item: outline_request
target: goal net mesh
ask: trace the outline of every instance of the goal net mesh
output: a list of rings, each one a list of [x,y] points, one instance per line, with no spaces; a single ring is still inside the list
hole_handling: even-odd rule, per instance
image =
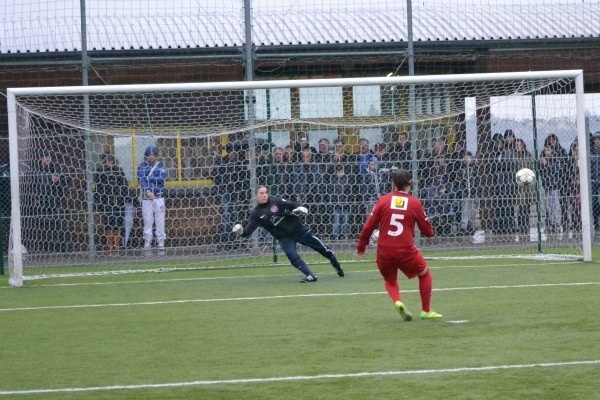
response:
[[[408,83],[394,77],[374,85],[367,79],[331,80],[330,85],[312,86],[311,81],[285,81],[257,88],[242,82],[204,88],[165,85],[153,86],[90,89],[89,94],[23,95],[16,96],[19,197],[20,222],[23,278],[28,279],[47,276],[178,269],[290,265],[272,237],[260,229],[248,240],[231,233],[234,223],[244,223],[254,203],[253,192],[257,185],[269,185],[271,193],[308,207],[305,223],[346,262],[351,262],[360,229],[378,197],[390,189],[390,175],[399,168],[413,171],[414,191],[422,200],[436,230],[436,238],[415,238],[427,257],[551,257],[582,258],[581,202],[578,161],[575,85],[573,79],[494,80]],[[161,239],[152,231],[151,250],[143,250],[149,235],[144,233],[138,165],[147,160],[144,154],[148,147],[156,148],[157,158],[164,166],[165,250],[156,247]],[[515,176],[522,167],[536,172],[536,183],[529,187],[518,187]],[[299,246],[310,264],[328,262]],[[15,269],[11,249],[8,266]]]

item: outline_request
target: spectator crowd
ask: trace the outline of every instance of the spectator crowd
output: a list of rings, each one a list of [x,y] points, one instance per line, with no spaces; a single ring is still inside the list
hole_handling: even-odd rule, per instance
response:
[[[264,145],[255,146],[252,169],[247,145],[237,142],[227,143],[223,157],[218,157],[209,170],[213,185],[210,190],[219,209],[216,243],[223,249],[233,246],[237,239],[232,232],[233,225],[247,220],[246,212],[253,196],[250,185],[251,178],[256,177],[256,184],[270,187],[272,194],[305,206],[310,210],[305,222],[321,237],[331,240],[355,239],[367,217],[381,195],[389,192],[391,173],[400,169],[417,172],[413,179],[413,194],[420,198],[438,236],[470,236],[482,242],[485,233],[522,241],[537,225],[536,216],[541,214],[543,227],[547,233],[572,236],[581,232],[581,201],[579,183],[579,149],[577,138],[565,148],[556,134],[547,135],[537,155],[528,149],[526,142],[510,129],[493,135],[487,146],[479,146],[478,154],[468,151],[462,139],[448,144],[443,137],[433,138],[427,149],[413,149],[407,132],[394,133],[395,142],[370,144],[368,139],[361,137],[352,149],[339,138],[332,143],[326,138],[319,139],[315,147],[310,145],[305,134],[298,134],[298,140],[284,147]],[[122,170],[112,154],[105,154],[94,176],[96,211],[101,214],[108,250],[112,252],[127,246],[132,226],[132,196]],[[62,204],[54,204],[64,197],[59,193],[67,183],[51,152],[44,149],[38,168],[32,201],[35,213],[46,216],[38,234],[38,242],[46,245],[45,251],[61,251],[48,246],[65,244],[60,213]],[[144,189],[141,202],[144,207],[144,247],[149,250],[153,244],[160,250],[164,248],[167,236],[165,228],[164,182],[168,172],[158,158],[159,148],[148,146],[137,175]],[[590,166],[593,218],[596,230],[600,221],[600,131],[591,135]],[[518,187],[515,177],[516,171],[527,167],[537,173],[537,184],[527,188]],[[269,233],[260,230],[260,240],[270,241]],[[54,232],[56,241],[47,237]]]
[[[340,138],[331,144],[327,138],[320,139],[315,149],[302,135],[297,142],[284,147],[257,146],[255,154],[257,184],[272,187],[274,194],[306,206],[311,210],[308,223],[316,228],[320,235],[336,240],[355,235],[378,198],[389,191],[390,173],[398,169],[417,170],[415,194],[421,198],[438,236],[459,235],[479,235],[484,232],[512,237],[517,241],[522,240],[534,225],[536,194],[535,187],[522,188],[517,185],[515,175],[519,169],[528,168],[538,172],[543,224],[548,233],[572,233],[581,231],[577,140],[573,142],[568,150],[563,147],[556,135],[550,134],[545,140],[539,155],[532,154],[523,139],[517,137],[511,129],[501,134],[493,134],[489,146],[480,148],[479,156],[466,150],[465,142],[459,140],[449,145],[442,137],[433,139],[428,151],[413,151],[407,132],[397,133],[395,143],[377,143],[372,146],[366,138],[359,139],[357,152],[346,151],[348,147]],[[233,215],[222,206],[223,214],[220,232],[225,243],[234,223],[245,218],[240,212],[243,203],[251,198],[249,191],[248,156],[240,155],[244,150],[232,146],[228,150],[227,155],[218,161],[213,169],[214,182],[226,193],[235,193],[239,205]],[[592,182],[600,182],[600,132],[593,138],[592,158]],[[596,198],[595,208],[600,218],[600,204]],[[235,154],[236,164],[232,167],[231,154]],[[269,149],[273,155],[269,163]]]

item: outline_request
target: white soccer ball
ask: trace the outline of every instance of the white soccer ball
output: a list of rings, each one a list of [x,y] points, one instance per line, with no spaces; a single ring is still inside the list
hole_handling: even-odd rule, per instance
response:
[[[516,180],[518,185],[522,187],[526,187],[531,186],[535,184],[535,174],[532,170],[527,168],[523,168],[516,173]]]
[[[370,239],[371,243],[377,243],[377,242],[379,238],[379,230],[375,229],[372,234]]]

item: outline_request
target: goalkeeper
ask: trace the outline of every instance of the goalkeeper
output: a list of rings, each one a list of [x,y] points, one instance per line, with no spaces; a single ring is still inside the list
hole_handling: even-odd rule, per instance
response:
[[[280,198],[270,196],[267,186],[258,186],[255,192],[257,205],[250,213],[249,222],[244,229],[241,224],[234,225],[233,232],[243,237],[248,237],[260,226],[266,230],[279,240],[282,249],[293,266],[305,275],[301,282],[317,282],[317,277],[299,255],[296,247],[298,243],[309,247],[328,259],[340,277],[344,277],[344,272],[339,262],[332,251],[313,233],[311,229],[302,222],[299,216],[309,214],[306,208]]]

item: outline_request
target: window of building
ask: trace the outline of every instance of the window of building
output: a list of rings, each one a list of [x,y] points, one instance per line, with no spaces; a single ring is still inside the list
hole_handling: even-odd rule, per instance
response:
[[[254,90],[255,102],[255,118],[261,120],[266,120],[291,119],[291,103],[290,88],[283,88],[281,89],[264,89]],[[248,120],[248,107],[246,104],[246,117]]]
[[[415,115],[438,115],[451,112],[451,106],[452,106],[450,93],[446,87],[439,85],[428,84],[430,85],[417,85],[415,88]]]
[[[380,87],[371,85],[372,86],[357,86],[353,87],[353,108],[355,117],[377,116],[381,115],[381,94]]]
[[[318,88],[299,88],[300,104],[300,118],[328,118],[343,117],[343,106],[342,87],[320,87]]]

